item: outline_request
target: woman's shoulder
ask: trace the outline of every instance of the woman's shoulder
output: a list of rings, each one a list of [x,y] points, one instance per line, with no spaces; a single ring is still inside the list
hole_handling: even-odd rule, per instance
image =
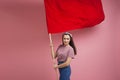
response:
[[[73,47],[69,45],[68,47],[71,49],[73,49]]]

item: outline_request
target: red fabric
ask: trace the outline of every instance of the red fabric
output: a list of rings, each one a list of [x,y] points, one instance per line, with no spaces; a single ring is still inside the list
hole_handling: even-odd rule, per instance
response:
[[[48,29],[48,33],[52,33],[63,32],[70,30],[79,29],[77,28],[82,28],[91,27],[98,24],[104,20],[104,14],[101,2],[101,0],[44,0],[46,13],[47,25]]]

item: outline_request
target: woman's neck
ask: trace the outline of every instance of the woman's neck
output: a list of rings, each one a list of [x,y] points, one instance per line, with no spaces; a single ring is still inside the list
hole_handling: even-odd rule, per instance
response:
[[[70,46],[68,43],[67,45],[63,45],[66,46]]]

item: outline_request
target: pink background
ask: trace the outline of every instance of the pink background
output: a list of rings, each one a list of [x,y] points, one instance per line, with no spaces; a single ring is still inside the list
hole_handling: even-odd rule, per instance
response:
[[[49,44],[49,37],[47,31],[45,13],[44,5],[43,0],[0,0],[0,80],[56,80],[55,73],[52,62]],[[119,33],[120,35],[119,29],[120,31],[120,0],[102,0],[103,4],[103,6],[106,18],[105,19],[102,23],[92,28],[82,29],[78,30],[70,31],[73,35],[74,39],[77,49],[78,54],[74,60],[73,59],[71,63],[72,71],[71,80],[120,80],[120,38]],[[61,42],[61,33],[57,34],[52,34],[55,50],[57,47]]]

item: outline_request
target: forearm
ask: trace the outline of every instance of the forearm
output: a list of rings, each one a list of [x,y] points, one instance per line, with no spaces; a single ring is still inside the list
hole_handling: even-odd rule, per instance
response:
[[[52,59],[56,59],[57,56],[54,50],[53,44],[50,44],[51,52]]]
[[[67,66],[70,65],[71,59],[70,57],[68,58],[67,59],[64,63],[58,65],[57,68],[62,68]]]
[[[56,57],[54,50],[53,44],[51,36],[51,34],[49,34],[50,42],[51,53],[52,59],[55,59],[55,55]]]
[[[58,65],[58,68],[62,68],[67,66],[70,65],[66,62],[63,63]]]

